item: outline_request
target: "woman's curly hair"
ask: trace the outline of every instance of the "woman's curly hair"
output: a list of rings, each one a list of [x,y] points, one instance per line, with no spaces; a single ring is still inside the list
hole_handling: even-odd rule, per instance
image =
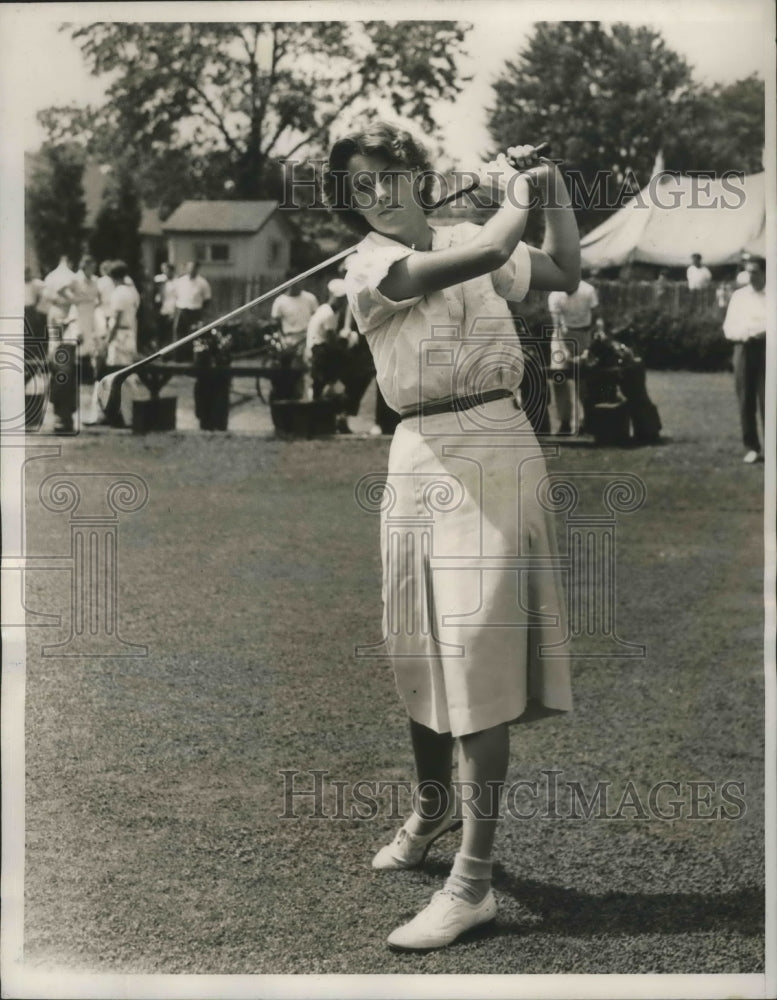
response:
[[[363,236],[372,230],[362,215],[352,207],[352,195],[348,174],[348,163],[354,155],[385,157],[391,166],[397,166],[412,170],[419,169],[422,175],[418,190],[419,200],[425,212],[432,211],[431,199],[436,177],[426,148],[406,130],[396,125],[383,121],[374,121],[363,129],[340,138],[333,145],[322,175],[322,189],[324,204],[351,229]]]

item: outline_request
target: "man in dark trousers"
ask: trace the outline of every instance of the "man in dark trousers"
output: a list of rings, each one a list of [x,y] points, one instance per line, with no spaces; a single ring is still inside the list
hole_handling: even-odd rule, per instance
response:
[[[752,257],[745,266],[751,281],[734,291],[729,302],[723,328],[726,338],[734,343],[733,364],[743,443],[746,450],[743,461],[749,465],[763,459],[758,430],[758,413],[763,427],[765,408],[766,327],[766,305],[764,260]]]

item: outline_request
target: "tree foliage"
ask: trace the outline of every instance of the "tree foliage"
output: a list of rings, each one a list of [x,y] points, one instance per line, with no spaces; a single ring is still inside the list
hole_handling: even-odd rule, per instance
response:
[[[96,260],[121,259],[127,264],[130,274],[137,283],[141,280],[141,254],[139,230],[142,212],[138,191],[132,172],[124,162],[118,161],[109,175],[89,239],[89,248]]]
[[[494,85],[496,103],[489,113],[489,132],[500,150],[519,142],[549,140],[555,157],[562,158],[581,183],[576,189],[582,229],[601,222],[601,209],[615,209],[640,185],[647,184],[659,150],[663,153],[665,169],[683,171],[760,170],[764,122],[763,86],[755,77],[729,87],[706,89],[695,83],[690,65],[667,46],[659,32],[647,27],[595,22],[540,23],[517,59],[508,62]]]
[[[764,170],[763,157],[765,138],[765,85],[755,74],[731,84],[699,89],[688,103],[686,120],[666,144],[674,167],[678,169],[721,172],[736,170],[746,173],[755,173]]]
[[[25,193],[25,205],[26,217],[31,230],[40,267],[44,274],[55,267],[63,253],[76,263],[81,253],[86,213],[83,185],[84,160],[83,151],[76,145],[70,143],[57,145],[44,144],[36,158]]]
[[[146,200],[166,211],[187,197],[256,198],[279,196],[281,158],[298,158],[324,150],[332,133],[349,113],[366,109],[379,96],[395,113],[411,116],[427,130],[433,129],[433,102],[442,98],[452,99],[460,90],[456,61],[467,29],[454,21],[415,22],[107,23],[63,27],[79,45],[91,74],[106,79],[106,102],[99,108],[56,107],[41,113],[40,119],[52,141],[77,138],[97,158],[111,159],[116,148],[126,151]]]

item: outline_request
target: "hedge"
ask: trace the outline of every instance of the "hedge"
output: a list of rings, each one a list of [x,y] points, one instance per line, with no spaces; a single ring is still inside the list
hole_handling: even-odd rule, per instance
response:
[[[675,315],[668,309],[659,305],[649,305],[625,310],[616,317],[604,316],[607,331],[611,336],[627,345],[645,364],[646,368],[696,371],[717,371],[730,370],[732,349],[722,332],[723,311],[716,307]],[[547,353],[552,328],[546,303],[534,299],[513,306],[513,313],[520,337],[540,342],[543,352]]]

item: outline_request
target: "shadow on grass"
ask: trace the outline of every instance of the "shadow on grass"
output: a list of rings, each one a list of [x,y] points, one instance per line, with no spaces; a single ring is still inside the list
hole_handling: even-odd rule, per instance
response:
[[[697,932],[732,931],[748,937],[763,937],[765,894],[763,888],[749,887],[726,893],[650,893],[616,892],[594,894],[513,876],[495,864],[493,883],[497,895],[512,896],[527,912],[527,921],[506,921],[501,915],[495,924],[473,930],[465,938],[558,934],[567,937],[590,937],[605,934],[615,936],[634,936],[648,934],[685,934]],[[443,877],[448,874],[449,866],[435,862],[426,862],[424,871]]]
[[[764,891],[754,886],[727,893],[688,893],[674,892],[654,893],[612,892],[599,895],[514,877],[503,870],[496,869],[493,885],[497,891],[513,897],[532,914],[536,921],[529,926],[520,923],[496,925],[496,934],[516,934],[557,932],[569,936],[667,934],[680,934],[726,930],[752,937],[761,937],[764,932]]]

